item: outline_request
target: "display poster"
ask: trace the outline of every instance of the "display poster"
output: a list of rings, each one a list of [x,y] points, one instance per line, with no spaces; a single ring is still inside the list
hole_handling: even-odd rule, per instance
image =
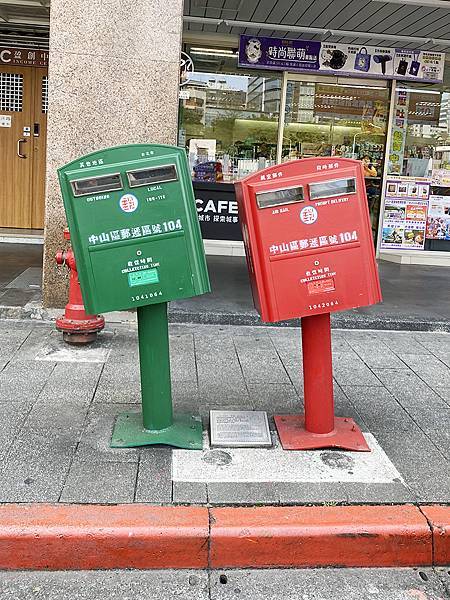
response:
[[[194,181],[193,185],[196,201],[197,212],[203,239],[220,240],[242,241],[242,236],[238,213],[238,207],[233,184],[225,183],[219,185],[206,182],[200,182]]]
[[[430,178],[388,177],[385,186],[385,200],[382,225],[382,232],[381,249],[424,250],[426,228],[430,189]]]
[[[0,64],[10,66],[33,66],[44,67],[48,66],[48,62],[49,52],[45,50],[11,47],[0,47]]]
[[[427,221],[426,236],[427,239],[450,240],[450,196],[431,195],[430,197]]]
[[[420,50],[356,45],[325,42],[241,35],[239,50],[239,66],[250,68],[298,72],[315,72],[333,74],[376,78],[428,82],[443,82],[445,53]]]
[[[432,185],[442,187],[450,187],[450,169],[432,169]]]

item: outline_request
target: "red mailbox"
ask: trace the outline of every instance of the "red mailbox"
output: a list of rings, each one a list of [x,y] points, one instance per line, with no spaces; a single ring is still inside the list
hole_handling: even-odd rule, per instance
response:
[[[376,262],[362,166],[359,161],[336,157],[322,157],[298,160],[266,168],[236,183],[236,191],[254,303],[264,322],[273,322],[302,317],[302,330],[305,396],[305,416],[281,416],[275,418],[282,443],[285,448],[311,448],[335,446],[358,450],[370,450],[352,419],[334,419],[331,355],[330,313],[381,302],[381,293]]]

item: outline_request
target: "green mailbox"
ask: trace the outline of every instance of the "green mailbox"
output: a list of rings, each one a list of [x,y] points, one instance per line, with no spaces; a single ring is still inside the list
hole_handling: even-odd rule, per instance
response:
[[[60,184],[85,306],[90,314],[137,308],[143,414],[125,413],[118,416],[111,443],[116,448],[160,443],[189,448],[202,448],[202,430],[200,418],[190,415],[172,415],[167,314],[167,301],[199,295],[211,291],[190,174],[184,149],[173,146],[138,144],[105,149],[79,158],[58,170]]]

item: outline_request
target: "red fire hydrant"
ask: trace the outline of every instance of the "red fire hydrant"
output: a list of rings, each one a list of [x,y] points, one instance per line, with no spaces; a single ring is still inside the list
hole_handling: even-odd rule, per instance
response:
[[[98,332],[104,328],[105,321],[102,315],[90,315],[86,314],[81,292],[75,257],[71,247],[66,251],[59,251],[56,255],[56,261],[58,265],[66,265],[70,271],[69,294],[69,299],[66,305],[64,314],[56,320],[56,328],[63,333],[63,337],[64,341],[70,344],[87,344],[95,341]],[[67,227],[64,230],[64,238],[70,241],[70,233]]]

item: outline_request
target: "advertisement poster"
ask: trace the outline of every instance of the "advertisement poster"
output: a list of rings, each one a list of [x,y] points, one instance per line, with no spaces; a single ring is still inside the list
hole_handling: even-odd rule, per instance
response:
[[[432,169],[432,185],[436,186],[445,187],[450,187],[450,169]]]
[[[239,65],[248,68],[327,73],[332,74],[370,77],[374,78],[429,82],[443,82],[445,54],[437,52],[409,49],[399,49],[386,47],[362,46],[324,42],[240,35]]]
[[[391,177],[386,180],[385,195],[385,202],[383,215],[381,249],[424,250],[430,187],[430,179],[423,178]]]
[[[430,197],[426,233],[426,239],[450,240],[450,196],[445,196],[431,195]]]

